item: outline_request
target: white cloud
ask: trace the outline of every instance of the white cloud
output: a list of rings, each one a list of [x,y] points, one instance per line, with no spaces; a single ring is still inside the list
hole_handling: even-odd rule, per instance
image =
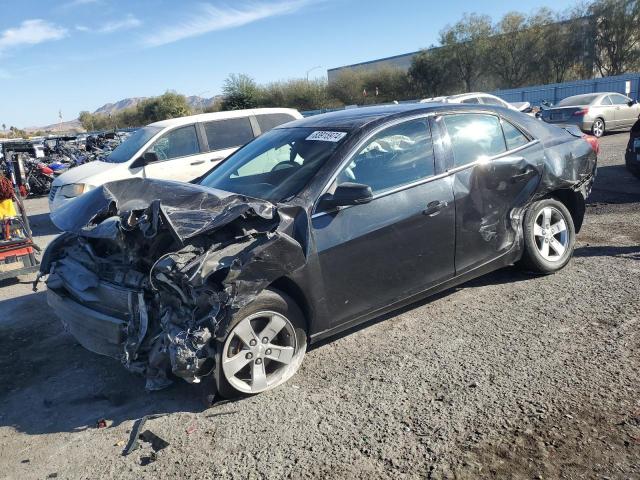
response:
[[[66,3],[61,6],[63,8],[68,8],[81,6],[85,5],[102,3],[102,1],[100,0],[73,0],[71,1]]]
[[[0,33],[0,51],[15,47],[22,45],[33,45],[49,41],[58,40],[67,36],[68,32],[67,30],[41,19],[24,20],[18,27],[8,29]]]
[[[128,14],[127,16],[120,20],[105,23],[100,27],[96,30],[100,33],[110,33],[122,30],[135,28],[141,26],[142,22],[132,14]]]
[[[217,6],[210,4],[200,4],[198,12],[173,26],[161,29],[144,38],[144,45],[151,47],[172,43],[183,39],[200,35],[210,32],[238,27],[267,18],[291,14],[313,3],[317,3],[320,0],[282,0],[273,2],[262,3],[252,2],[237,6]]]
[[[86,32],[90,31],[90,28],[86,26],[82,25],[76,25],[75,28],[77,31]]]

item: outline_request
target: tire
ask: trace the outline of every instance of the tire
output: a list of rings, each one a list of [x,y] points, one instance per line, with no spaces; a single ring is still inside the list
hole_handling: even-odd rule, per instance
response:
[[[575,244],[575,227],[570,213],[564,204],[554,199],[545,199],[533,203],[526,211],[523,224],[524,244],[524,252],[520,264],[525,269],[538,274],[552,274],[563,268],[569,261],[573,255]],[[560,246],[565,249],[560,253]],[[545,222],[548,214],[549,222]],[[551,224],[551,229],[547,228]]]
[[[632,158],[635,154],[635,152],[631,152],[627,151],[626,153],[625,160],[626,167],[629,172],[635,176],[640,179],[640,162],[636,161]]]
[[[283,384],[297,372],[305,355],[307,344],[306,322],[303,313],[295,302],[287,294],[274,290],[268,289],[263,291],[249,304],[234,315],[228,329],[229,333],[223,341],[216,341],[216,355],[215,382],[218,395],[228,399],[246,395],[252,395],[273,389]],[[280,328],[268,343],[264,343],[265,335],[270,336],[273,331],[265,332],[272,325]],[[288,362],[276,361],[276,356]],[[240,366],[236,374],[230,374]],[[247,322],[251,327],[247,331]]]
[[[604,135],[606,130],[606,126],[604,120],[601,118],[596,118],[593,123],[591,128],[591,132],[595,137],[600,138]]]

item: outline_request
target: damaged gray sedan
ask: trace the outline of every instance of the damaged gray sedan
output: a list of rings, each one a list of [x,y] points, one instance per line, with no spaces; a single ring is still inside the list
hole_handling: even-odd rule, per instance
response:
[[[539,122],[521,113],[489,106],[421,104],[354,109],[299,120],[270,131],[242,148],[193,184],[140,179],[109,183],[85,194],[52,214],[53,223],[65,232],[50,244],[42,261],[41,276],[47,276],[48,302],[65,326],[87,350],[120,359],[127,369],[145,376],[150,391],[165,387],[178,377],[194,384],[209,376],[222,396],[259,393],[285,383],[300,366],[308,344],[485,273],[517,262],[537,273],[554,273],[570,261],[596,170],[597,143],[577,133]]]

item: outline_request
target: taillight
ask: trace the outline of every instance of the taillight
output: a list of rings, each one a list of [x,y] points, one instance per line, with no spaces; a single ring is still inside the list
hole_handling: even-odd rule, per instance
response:
[[[577,111],[572,114],[574,116],[584,116],[588,114],[589,110],[588,108],[584,108],[582,109]]]
[[[596,155],[599,154],[599,143],[598,139],[594,136],[585,134],[583,137],[590,145],[592,149],[596,154]]]

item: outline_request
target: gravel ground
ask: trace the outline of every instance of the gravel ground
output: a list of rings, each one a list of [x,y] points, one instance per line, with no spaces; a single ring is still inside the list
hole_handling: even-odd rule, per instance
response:
[[[603,138],[598,177],[574,258],[563,272],[547,277],[531,277],[509,267],[326,342],[309,352],[299,373],[287,385],[259,396],[206,408],[201,390],[182,383],[152,395],[144,392],[144,380],[126,372],[117,362],[84,351],[63,329],[47,307],[44,292],[32,293],[27,279],[0,284],[0,464],[0,478],[326,478],[640,478],[640,308],[637,283],[640,277],[640,182],[625,171],[623,153],[628,133]],[[167,414],[148,421],[145,427],[171,444],[155,453],[148,442],[127,457],[120,455],[135,420],[147,414]],[[28,201],[39,243],[46,244],[55,233],[46,216],[46,199]],[[105,418],[108,428],[96,429],[96,421]]]

